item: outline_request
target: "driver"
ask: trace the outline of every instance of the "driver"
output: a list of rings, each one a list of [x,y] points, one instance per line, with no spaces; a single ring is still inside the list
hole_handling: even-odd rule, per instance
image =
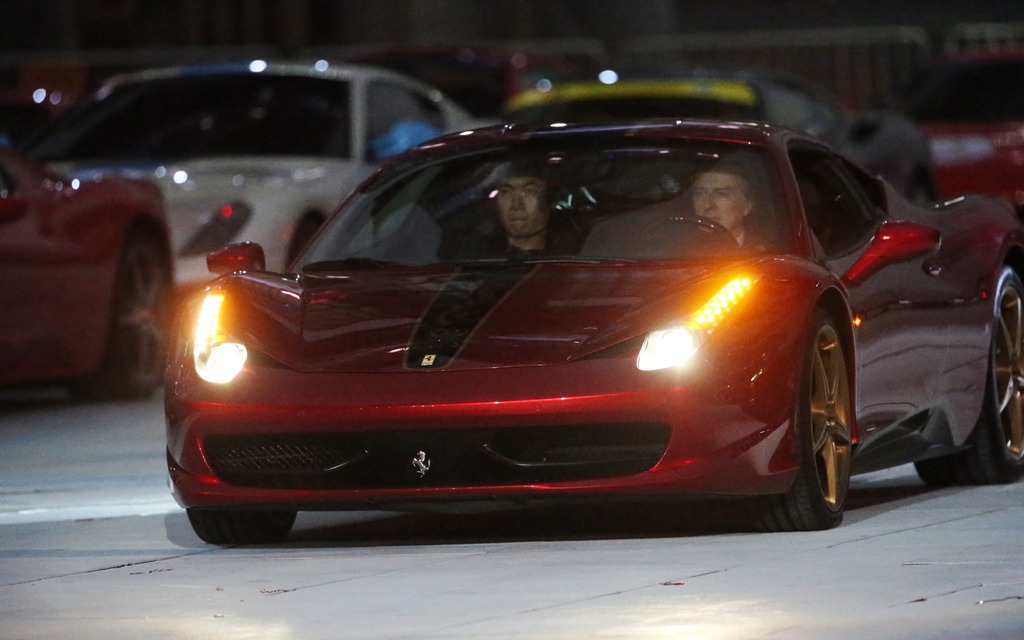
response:
[[[752,238],[747,228],[747,218],[755,208],[755,204],[751,188],[751,168],[743,163],[726,159],[699,173],[694,180],[691,192],[694,213],[697,217],[715,222],[729,232],[740,246],[753,246],[757,244]]]

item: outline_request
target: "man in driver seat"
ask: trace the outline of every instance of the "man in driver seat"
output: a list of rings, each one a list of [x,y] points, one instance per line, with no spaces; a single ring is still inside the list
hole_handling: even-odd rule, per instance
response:
[[[748,229],[747,218],[755,209],[755,200],[751,184],[754,167],[740,159],[727,158],[697,174],[691,189],[693,210],[696,217],[715,223],[730,233],[738,245],[756,249],[760,244]]]

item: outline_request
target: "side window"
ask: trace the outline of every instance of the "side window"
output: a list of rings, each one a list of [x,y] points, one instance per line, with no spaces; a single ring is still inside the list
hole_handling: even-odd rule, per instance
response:
[[[793,149],[790,154],[808,225],[825,257],[839,256],[852,250],[870,237],[875,225],[874,207],[841,161],[824,151],[808,149]]]
[[[367,104],[368,140],[367,157],[372,160],[383,160],[441,134],[445,125],[440,107],[423,94],[407,87],[384,81],[375,81],[369,85]]]

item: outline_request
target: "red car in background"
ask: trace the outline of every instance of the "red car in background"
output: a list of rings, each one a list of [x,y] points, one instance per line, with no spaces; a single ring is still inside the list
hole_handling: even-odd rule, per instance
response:
[[[923,126],[931,141],[940,197],[951,197],[970,192],[984,193],[1004,198],[1020,210],[1024,210],[1024,48],[991,52],[971,52],[945,58],[922,73],[903,95],[904,108],[909,116]]]
[[[74,397],[90,399],[146,396],[155,390],[163,379],[165,334],[172,269],[163,199],[155,184],[123,178],[71,179],[6,148],[0,150],[0,388],[30,383],[60,383],[68,386]]]

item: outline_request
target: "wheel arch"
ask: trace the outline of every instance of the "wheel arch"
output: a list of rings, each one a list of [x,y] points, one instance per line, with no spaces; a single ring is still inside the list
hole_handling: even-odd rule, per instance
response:
[[[1018,246],[1014,246],[1009,249],[1003,262],[1005,266],[1008,266],[1014,270],[1018,276],[1024,279],[1024,247]]]
[[[853,407],[851,431],[854,443],[858,442],[859,436],[857,421],[857,389],[858,381],[856,373],[856,362],[857,356],[854,332],[854,320],[852,316],[845,296],[835,287],[826,288],[818,299],[817,308],[821,309],[831,317],[841,338],[844,353],[848,355],[845,359]]]

